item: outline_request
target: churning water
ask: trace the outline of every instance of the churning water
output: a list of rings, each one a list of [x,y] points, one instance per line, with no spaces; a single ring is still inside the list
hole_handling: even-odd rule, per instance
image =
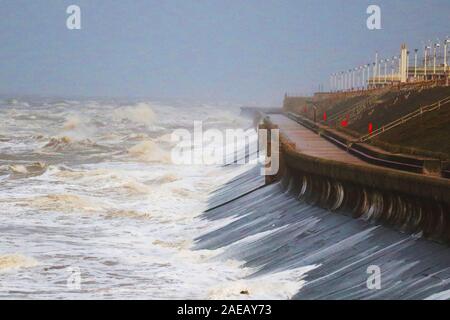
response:
[[[239,111],[236,107],[217,108],[210,106],[165,105],[154,103],[129,103],[109,101],[77,101],[40,99],[2,101],[0,109],[0,298],[168,298],[226,298],[228,294],[236,294],[225,289],[239,282],[249,271],[240,267],[240,262],[229,259],[225,261],[213,261],[218,250],[191,250],[193,239],[208,230],[219,227],[224,221],[212,224],[197,217],[206,207],[209,193],[244,169],[197,165],[181,166],[171,164],[170,149],[173,145],[170,135],[173,130],[180,128],[192,129],[194,120],[202,120],[206,128],[247,128],[252,124],[238,118]],[[269,289],[251,297],[277,297],[277,293]],[[81,279],[79,288],[72,285],[74,269]],[[246,287],[236,284],[237,295]]]
[[[190,299],[385,298],[450,298],[450,255],[447,247],[346,216],[330,212],[298,201],[298,195],[283,188],[284,182],[265,186],[258,167],[175,165],[171,163],[171,131],[181,128],[192,129],[194,120],[202,120],[205,128],[248,128],[252,123],[239,117],[239,110],[234,107],[195,106],[109,101],[77,101],[40,99],[2,101],[0,109],[0,298],[49,299]],[[366,267],[373,264],[383,269],[381,290],[368,290]]]

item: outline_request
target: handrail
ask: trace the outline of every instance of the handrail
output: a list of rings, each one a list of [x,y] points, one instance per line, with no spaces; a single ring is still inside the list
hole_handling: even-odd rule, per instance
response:
[[[362,144],[358,144],[356,140],[347,140],[346,138],[340,139],[339,136],[335,137],[326,130],[321,130],[321,127],[312,121],[300,115],[290,112],[286,112],[284,113],[287,117],[319,135],[342,149],[343,149],[366,162],[376,165],[393,169],[421,174],[423,174],[425,167],[425,159],[419,159],[413,156],[411,157],[387,153],[382,157],[378,152],[373,153]],[[449,168],[441,168],[441,178],[450,179],[450,172]],[[435,159],[427,159],[430,160],[437,160]]]
[[[379,98],[379,95],[374,95],[376,96],[371,96],[365,99],[361,102],[358,102],[354,104],[348,108],[337,113],[338,114],[332,115],[329,119],[330,122],[335,121],[342,117],[345,114],[349,114],[358,111],[362,106],[364,110],[365,108],[372,105],[371,103]]]
[[[359,138],[359,142],[364,142],[369,140],[389,130],[407,122],[412,119],[416,118],[416,117],[425,113],[433,111],[450,102],[450,96],[447,97],[432,104],[419,108],[412,112],[381,127],[375,130],[371,133],[365,135]]]
[[[373,97],[369,97],[363,100],[365,101],[362,102],[358,102],[354,104],[348,108],[337,113],[329,117],[329,121],[334,121],[341,117],[343,115],[361,106],[362,105],[364,105],[370,101]]]

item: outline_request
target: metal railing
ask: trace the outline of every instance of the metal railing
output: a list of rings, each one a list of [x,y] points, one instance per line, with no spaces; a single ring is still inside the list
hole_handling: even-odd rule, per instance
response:
[[[328,122],[333,122],[341,120],[343,120],[346,116],[351,114],[352,118],[355,114],[359,114],[360,112],[373,105],[373,101],[374,102],[378,99],[378,95],[374,96],[369,97],[362,102],[359,102],[344,110],[339,112],[336,114],[329,117]]]
[[[359,138],[359,142],[365,142],[381,134],[390,130],[411,120],[425,113],[433,111],[438,109],[442,106],[450,103],[450,96],[445,98],[434,103],[420,108],[404,116],[385,125],[374,131]]]

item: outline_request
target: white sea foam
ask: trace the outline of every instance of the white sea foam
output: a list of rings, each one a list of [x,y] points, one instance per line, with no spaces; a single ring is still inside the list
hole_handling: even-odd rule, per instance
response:
[[[38,263],[35,259],[28,257],[25,256],[21,254],[7,254],[3,255],[0,255],[0,272],[4,272],[24,268],[28,268],[36,266]]]
[[[192,250],[193,239],[230,221],[226,219],[211,222],[197,218],[207,206],[208,194],[223,183],[241,173],[241,169],[193,166],[176,166],[171,164],[168,151],[171,146],[170,132],[179,126],[191,128],[194,120],[208,119],[209,126],[239,125],[231,113],[204,106],[190,107],[165,106],[151,102],[119,104],[114,102],[88,101],[49,101],[33,107],[34,120],[24,118],[19,122],[12,120],[2,127],[2,139],[9,139],[1,145],[12,160],[0,165],[0,201],[2,208],[0,215],[0,225],[8,225],[8,232],[0,234],[0,252],[10,252],[12,246],[24,254],[17,255],[0,254],[0,269],[19,270],[24,276],[14,277],[14,273],[0,271],[0,298],[175,298],[267,298],[290,297],[299,287],[299,283],[289,284],[289,276],[298,277],[299,273],[281,274],[273,278],[245,279],[251,270],[241,268],[242,261],[215,259],[223,250]],[[68,293],[66,285],[69,267],[79,267],[82,277],[82,290]],[[7,114],[15,108],[17,117],[28,112],[26,103],[17,103],[0,112]],[[4,288],[12,288],[17,294],[12,295]],[[241,290],[248,290],[248,294],[240,294]]]

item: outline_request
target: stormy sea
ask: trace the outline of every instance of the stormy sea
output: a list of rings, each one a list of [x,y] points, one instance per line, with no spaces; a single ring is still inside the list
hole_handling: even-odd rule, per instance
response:
[[[201,121],[205,129],[253,128],[253,121],[240,117],[238,106],[219,106],[179,102],[165,103],[152,101],[78,100],[34,98],[2,99],[0,107],[0,298],[7,299],[280,299],[415,298],[448,299],[450,295],[450,257],[446,246],[342,214],[337,214],[301,201],[289,178],[266,186],[258,165],[180,165],[172,163],[171,152],[174,144],[170,134],[178,128],[192,130],[194,121]],[[369,291],[367,268],[371,265],[379,266],[382,271],[382,288]]]
[[[225,298],[229,295],[228,288],[248,274],[238,261],[222,261],[211,259],[218,253],[214,250],[196,250],[192,248],[195,237],[219,226],[197,217],[207,208],[208,194],[246,168],[228,168],[223,166],[175,165],[171,163],[170,149],[174,146],[170,136],[173,130],[182,128],[192,130],[194,120],[201,121],[206,128],[236,128],[252,126],[250,122],[239,117],[239,109],[232,106],[219,108],[214,106],[134,101],[109,101],[99,100],[83,101],[35,98],[31,99],[4,99],[0,107],[0,298],[48,299],[59,298],[146,299]],[[269,288],[255,293],[255,297],[277,297],[275,292]]]

